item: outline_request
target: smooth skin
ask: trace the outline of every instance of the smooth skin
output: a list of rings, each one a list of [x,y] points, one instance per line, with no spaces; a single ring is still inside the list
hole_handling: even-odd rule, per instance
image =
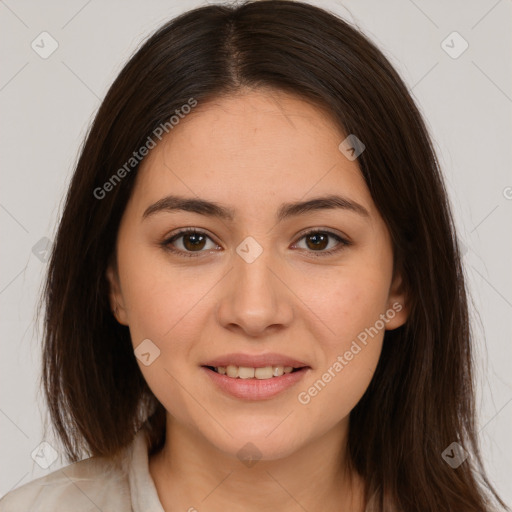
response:
[[[279,510],[283,512],[362,510],[362,479],[344,469],[349,414],[367,389],[378,363],[385,329],[396,329],[408,319],[400,275],[393,275],[393,251],[389,232],[373,202],[357,164],[337,148],[345,136],[326,111],[298,97],[281,91],[259,88],[196,106],[149,154],[142,163],[118,232],[116,264],[107,268],[111,303],[119,323],[129,326],[134,349],[148,338],[161,352],[148,367],[138,360],[139,367],[154,394],[167,410],[166,446],[149,459],[149,468],[164,510],[196,510],[203,512],[242,512]],[[298,384],[271,399],[255,401],[232,398],[215,388],[201,366],[205,361],[233,352],[256,354],[275,352],[306,362],[311,368]],[[398,303],[402,306],[384,326],[306,405],[297,400],[300,392],[307,391],[351,346],[353,341]],[[143,218],[144,210],[169,194],[204,199],[232,209],[235,217],[231,221],[188,211],[160,211]],[[319,209],[277,221],[275,215],[282,203],[303,201],[336,193],[366,208],[368,216],[343,208]],[[250,235],[264,251],[249,264],[235,250]],[[261,459],[249,467],[236,454],[249,442],[258,449]],[[179,252],[172,252],[163,244],[183,228],[195,228],[208,235],[202,240],[186,234],[166,244]],[[309,230],[329,231],[350,242],[347,246],[331,235],[303,235]]]

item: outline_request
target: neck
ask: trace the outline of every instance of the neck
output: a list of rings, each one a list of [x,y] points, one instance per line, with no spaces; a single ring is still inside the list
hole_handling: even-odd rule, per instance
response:
[[[227,503],[231,512],[273,511],[277,509],[282,512],[306,510],[363,512],[362,497],[363,488],[361,478],[348,470],[346,462],[346,443],[348,419],[308,445],[302,447],[287,457],[274,460],[242,460],[235,455],[222,452],[197,433],[177,423],[167,415],[166,440],[164,447],[149,458],[149,469],[165,512],[180,510],[220,512],[226,510]]]

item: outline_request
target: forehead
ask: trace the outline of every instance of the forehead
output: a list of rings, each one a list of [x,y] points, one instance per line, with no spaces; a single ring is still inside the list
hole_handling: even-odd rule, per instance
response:
[[[340,129],[326,110],[300,97],[279,91],[263,90],[254,90],[228,97],[224,96],[203,104],[199,103],[189,115],[184,117],[166,138],[165,145],[169,148],[185,144],[192,150],[207,147],[211,155],[224,159],[230,155],[246,161],[253,155],[292,158],[290,157],[334,145],[335,150],[344,136]],[[302,146],[306,141],[307,147]]]
[[[137,177],[137,196],[145,196],[146,201],[158,199],[168,193],[177,193],[211,199],[226,204],[241,202],[249,207],[258,200],[260,205],[269,204],[274,196],[277,202],[302,199],[324,193],[342,193],[371,208],[371,199],[356,161],[351,161],[339,150],[339,146],[346,136],[326,110],[299,97],[280,91],[256,90],[229,97],[222,97],[196,106],[191,113],[182,118],[143,161]]]

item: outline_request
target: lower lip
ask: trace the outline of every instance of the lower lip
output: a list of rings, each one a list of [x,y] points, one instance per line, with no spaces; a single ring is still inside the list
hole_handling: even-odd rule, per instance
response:
[[[310,368],[306,367],[300,370],[277,377],[273,377],[269,379],[258,379],[254,378],[250,379],[232,378],[218,373],[205,367],[201,367],[215,384],[224,392],[236,398],[250,400],[262,400],[271,398],[290,388],[299,382],[305,375]]]

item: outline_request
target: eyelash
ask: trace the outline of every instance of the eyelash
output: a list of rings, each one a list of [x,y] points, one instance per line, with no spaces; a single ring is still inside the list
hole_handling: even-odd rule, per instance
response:
[[[195,228],[186,228],[173,235],[159,244],[167,251],[187,257],[198,257],[201,253],[207,251],[196,251],[198,252],[184,251],[172,247],[172,243],[184,235],[193,233],[194,234],[201,234],[213,241],[206,232]],[[302,234],[296,243],[309,235],[321,233],[321,234],[325,234],[335,239],[339,243],[336,247],[326,251],[308,251],[315,257],[322,257],[331,255],[343,249],[348,246],[352,245],[352,243],[338,235],[328,230],[315,229],[306,232]]]

